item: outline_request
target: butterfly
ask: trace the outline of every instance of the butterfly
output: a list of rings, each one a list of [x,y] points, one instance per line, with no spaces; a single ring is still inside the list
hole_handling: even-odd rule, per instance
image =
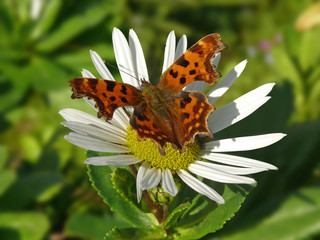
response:
[[[215,71],[215,67],[212,63],[213,57],[219,52],[228,47],[222,42],[219,34],[215,33],[206,36],[201,39],[191,47],[174,62],[160,77],[159,82],[155,86],[141,78],[141,89],[138,89],[128,84],[109,80],[90,78],[74,78],[69,82],[73,92],[72,99],[86,97],[95,101],[98,112],[98,117],[103,117],[107,120],[112,119],[113,113],[118,107],[127,106],[133,106],[134,110],[130,120],[130,124],[137,134],[138,140],[151,139],[157,144],[161,155],[165,154],[165,146],[170,142],[174,148],[180,148],[184,153],[186,146],[190,143],[194,143],[196,134],[206,135],[212,138],[213,136],[207,124],[208,116],[214,111],[214,107],[208,102],[206,95],[198,91],[186,91],[182,89],[192,82],[203,81],[210,85],[214,84],[221,74]]]

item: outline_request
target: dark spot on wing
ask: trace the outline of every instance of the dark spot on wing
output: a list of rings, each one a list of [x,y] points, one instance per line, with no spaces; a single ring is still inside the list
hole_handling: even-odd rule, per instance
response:
[[[113,92],[114,86],[115,88],[116,83],[111,81],[106,82],[107,84],[107,91]]]
[[[122,92],[125,96],[127,94],[127,90],[126,86],[122,85],[121,93]]]
[[[180,80],[180,84],[182,85],[186,83],[186,78],[185,77],[181,77]]]
[[[171,69],[169,73],[173,78],[176,78],[178,76],[178,72],[175,72]]]
[[[198,62],[194,62],[194,66],[197,67],[198,67]]]
[[[186,67],[188,66],[190,62],[185,59],[183,54],[176,62],[176,64],[181,66]]]
[[[122,97],[121,100],[123,103],[127,103],[128,102],[126,98],[124,97]]]
[[[113,96],[108,99],[111,101],[115,101],[117,99]]]
[[[185,103],[181,101],[180,104],[180,108],[184,109],[186,105]]]
[[[191,75],[196,74],[196,70],[192,69],[194,70],[190,70],[189,73]]]
[[[106,98],[108,96],[104,93],[101,94]]]
[[[184,115],[184,117],[188,119],[190,116],[190,114],[186,112],[182,114]]]
[[[184,102],[189,103],[193,100],[189,97],[185,97],[183,100]]]

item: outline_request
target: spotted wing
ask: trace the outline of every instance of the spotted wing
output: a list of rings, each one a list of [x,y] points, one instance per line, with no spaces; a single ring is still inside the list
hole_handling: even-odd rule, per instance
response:
[[[171,65],[161,76],[159,82],[157,86],[160,89],[165,89],[172,93],[177,92],[181,90],[187,85],[195,81],[203,81],[209,84],[214,84],[217,78],[221,77],[221,74],[215,71],[215,67],[212,63],[212,58],[219,52],[227,48],[227,46],[222,42],[218,33],[214,33],[206,36],[200,40],[190,48]]]
[[[112,117],[114,112],[118,107],[125,106],[135,106],[141,103],[142,96],[141,91],[132,86],[128,84],[107,80],[91,78],[75,78],[68,82],[72,88],[73,93],[71,98],[79,98],[86,97],[95,101],[97,107],[99,111],[98,113],[98,117],[104,117],[109,121]]]
[[[208,102],[206,97],[203,93],[196,91],[191,92],[185,91],[180,91],[175,101],[177,110],[170,112],[173,114],[177,114],[172,116],[174,122],[173,126],[174,134],[182,150],[184,150],[186,145],[194,142],[195,135],[199,134],[201,135],[205,134],[212,138],[213,136],[207,125],[207,119],[210,114],[214,111],[214,107]]]

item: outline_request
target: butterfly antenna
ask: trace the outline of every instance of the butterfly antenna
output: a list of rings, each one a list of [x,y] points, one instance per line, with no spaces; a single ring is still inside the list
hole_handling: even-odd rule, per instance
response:
[[[143,80],[139,79],[135,76],[134,76],[131,74],[123,70],[122,70],[110,63],[105,61],[105,64],[108,65],[108,66],[113,68],[119,71],[120,72],[122,72],[130,76],[140,82]]]

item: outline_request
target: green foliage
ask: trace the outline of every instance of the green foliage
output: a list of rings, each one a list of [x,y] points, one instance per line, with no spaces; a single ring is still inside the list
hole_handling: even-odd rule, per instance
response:
[[[294,25],[300,14],[313,4],[315,0],[301,1],[254,1],[250,0],[234,1],[132,1],[118,0],[70,1],[54,0],[42,1],[38,14],[31,15],[32,0],[17,1],[3,0],[0,4],[0,222],[0,239],[52,239],[58,236],[75,239],[215,239],[318,239],[320,235],[319,226],[319,205],[320,105],[320,71],[319,24],[299,32]],[[57,114],[61,108],[72,107],[96,114],[85,102],[71,100],[68,80],[80,76],[80,71],[85,67],[98,77],[89,55],[89,49],[97,51],[108,63],[115,64],[111,37],[112,27],[118,27],[126,36],[129,28],[133,28],[139,37],[143,47],[152,81],[156,82],[160,75],[164,44],[168,33],[174,29],[177,37],[185,33],[188,37],[188,46],[207,34],[218,31],[229,48],[224,52],[218,69],[224,75],[246,57],[249,61],[242,75],[226,95],[217,104],[217,108],[265,82],[278,82],[271,94],[272,99],[248,118],[215,135],[216,139],[227,137],[252,135],[273,132],[285,132],[289,135],[277,145],[241,155],[271,163],[279,167],[278,171],[256,174],[257,186],[236,186],[205,182],[221,193],[226,201],[226,205],[218,205],[184,186],[168,204],[168,218],[160,225],[144,199],[138,204],[136,199],[135,178],[127,167],[89,167],[90,179],[96,191],[92,188],[86,174],[87,168],[83,165],[85,151],[66,142],[63,136],[69,132],[60,125],[62,118]]]

